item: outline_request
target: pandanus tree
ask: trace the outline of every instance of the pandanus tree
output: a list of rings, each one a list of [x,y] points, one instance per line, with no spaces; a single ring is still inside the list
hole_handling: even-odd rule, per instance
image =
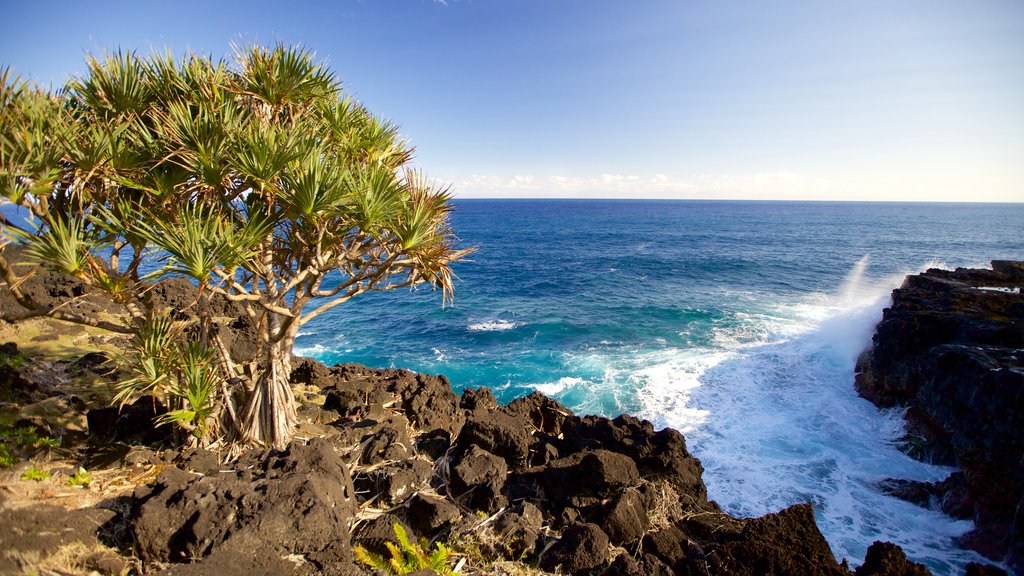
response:
[[[58,92],[46,92],[3,71],[0,75],[0,185],[4,197],[31,213],[34,226],[18,226],[4,219],[4,243],[22,243],[24,258],[75,276],[119,305],[123,314],[95,316],[64,306],[42,305],[19,287],[28,273],[0,253],[0,274],[24,311],[5,320],[45,316],[129,334],[132,377],[122,382],[121,400],[148,393],[163,397],[172,410],[163,417],[191,432],[195,442],[217,438],[282,447],[291,439],[296,422],[295,402],[289,383],[293,345],[300,326],[360,294],[430,283],[450,300],[453,288],[451,264],[467,254],[450,230],[450,193],[410,167],[413,150],[400,137],[397,126],[374,115],[343,92],[335,75],[305,49],[277,45],[240,47],[231,63],[193,55],[178,61],[168,54],[144,58],[126,51],[87,60],[87,71]],[[216,297],[236,303],[258,334],[258,350],[252,362],[233,360],[216,327],[210,304]],[[153,302],[151,286],[167,276],[187,276],[198,289],[191,322],[177,321]]]

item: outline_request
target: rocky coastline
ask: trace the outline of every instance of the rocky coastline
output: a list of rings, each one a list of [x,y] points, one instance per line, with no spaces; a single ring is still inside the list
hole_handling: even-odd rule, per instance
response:
[[[888,492],[924,506],[934,506],[955,517],[974,520],[977,528],[960,538],[963,546],[1024,573],[1024,292],[1024,262],[992,261],[992,269],[931,270],[907,277],[902,286],[893,292],[892,305],[884,311],[870,348],[858,361],[856,384],[859,394],[882,408],[903,407],[907,409],[908,433],[904,446],[907,453],[922,460],[955,466],[960,470],[942,482],[931,484],[892,479],[883,484]]]
[[[669,575],[674,574],[853,574],[847,561],[859,564],[857,576],[928,574],[893,544],[875,542],[864,559],[836,559],[816,525],[811,504],[799,504],[755,519],[732,518],[707,498],[700,461],[690,454],[682,434],[627,415],[613,419],[577,415],[539,392],[500,406],[487,388],[469,389],[457,396],[446,377],[344,364],[332,367],[296,357],[290,378],[301,408],[297,439],[285,450],[253,450],[229,462],[211,451],[171,447],[165,432],[148,424],[162,408],[146,398],[122,410],[98,405],[79,388],[65,388],[61,382],[93,383],[117,378],[109,354],[99,351],[44,361],[21,353],[20,347],[59,338],[42,333],[0,349],[0,403],[23,411],[15,426],[61,440],[60,461],[85,466],[98,477],[90,498],[63,498],[64,492],[50,486],[27,496],[15,489],[0,492],[0,524],[11,528],[0,535],[0,573],[117,574],[374,574],[356,559],[355,549],[386,555],[390,546],[400,545],[395,525],[430,549],[441,542],[451,549],[449,564],[463,574]],[[879,399],[899,388],[892,377],[882,377],[887,360],[908,352],[889,348],[884,320],[871,353],[862,358],[858,386],[867,397],[877,388]],[[39,274],[27,288],[52,299],[77,296],[75,282]],[[246,356],[246,326],[230,319],[221,328],[231,339],[231,355]],[[167,284],[158,295],[169,303],[188,301],[188,283]],[[77,544],[81,548],[59,568],[37,568]],[[941,490],[892,480],[892,491]],[[971,565],[969,575],[1000,574],[998,567]],[[955,455],[959,441],[949,441],[947,453],[937,441],[929,453]],[[47,415],[63,411],[84,415],[71,423]],[[911,408],[911,422],[934,423],[946,413],[918,419]],[[85,334],[81,340],[99,345],[98,336]],[[987,291],[1011,299],[1020,293]],[[9,472],[0,484],[17,484]],[[44,404],[54,409],[48,412],[29,409]],[[78,299],[75,306],[103,306]],[[893,404],[908,402],[892,392]]]

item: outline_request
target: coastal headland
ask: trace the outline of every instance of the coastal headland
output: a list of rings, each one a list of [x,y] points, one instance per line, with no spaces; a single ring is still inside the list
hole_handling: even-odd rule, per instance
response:
[[[455,393],[446,377],[344,364],[332,366],[296,357],[290,381],[300,405],[297,439],[284,450],[253,450],[229,460],[213,451],[179,446],[167,428],[151,425],[164,408],[150,397],[120,408],[108,406],[122,337],[34,318],[29,324],[4,325],[0,353],[0,391],[5,439],[17,461],[0,473],[0,573],[113,574],[373,574],[357,557],[388,556],[391,548],[441,557],[445,568],[464,574],[849,574],[868,575],[929,573],[892,544],[874,543],[864,559],[836,559],[815,523],[811,504],[800,504],[757,518],[733,518],[708,499],[700,461],[690,454],[682,434],[627,415],[613,418],[577,415],[539,392],[501,406],[486,387]],[[1020,291],[1022,264],[996,262],[994,271],[931,272],[907,279],[881,323],[870,352],[861,359],[857,385],[862,394],[882,406],[909,406],[910,447],[923,457],[958,465],[963,472],[939,486],[891,480],[885,488],[932,506],[936,497],[948,513],[971,515],[979,526],[963,543],[1013,567],[1020,557],[1021,399],[1019,352],[1024,304]],[[74,280],[41,270],[21,287],[41,300],[50,298],[102,310],[105,303],[88,299]],[[219,328],[240,360],[252,354],[250,327],[224,301]],[[195,290],[185,281],[160,284],[153,295],[186,318]],[[86,487],[66,483],[81,468],[92,476]],[[968,574],[1000,574],[999,568],[973,564]],[[30,468],[46,473],[41,480],[20,479]],[[15,305],[0,288],[0,307]],[[404,567],[421,568],[407,556]]]

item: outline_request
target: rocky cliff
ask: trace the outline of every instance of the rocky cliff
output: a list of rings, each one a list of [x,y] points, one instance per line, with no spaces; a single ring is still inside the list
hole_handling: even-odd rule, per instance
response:
[[[910,277],[892,294],[892,305],[884,311],[870,348],[858,361],[856,384],[859,394],[881,407],[906,407],[909,427],[905,445],[907,453],[922,460],[958,466],[960,471],[939,484],[921,484],[894,479],[885,483],[889,491],[924,505],[935,503],[950,515],[975,520],[976,529],[962,537],[962,544],[992,559],[1006,562],[1019,573],[1024,569],[1024,293],[1024,262],[992,261],[992,269],[931,270]]]

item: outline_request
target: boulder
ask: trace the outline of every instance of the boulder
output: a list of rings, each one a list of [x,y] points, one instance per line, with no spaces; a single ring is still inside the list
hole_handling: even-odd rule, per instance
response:
[[[328,442],[316,438],[307,444],[294,442],[284,451],[253,451],[240,458],[229,471],[213,476],[197,476],[171,467],[160,474],[153,485],[136,489],[129,525],[139,554],[144,562],[189,562],[229,552],[245,556],[287,556],[300,553],[319,570],[327,572],[344,569],[353,563],[349,542],[349,524],[355,513],[355,498],[347,467]]]
[[[410,526],[418,533],[426,537],[432,537],[461,518],[461,513],[457,507],[449,501],[441,497],[417,493],[406,501],[406,517]]]
[[[505,460],[475,445],[466,452],[460,455],[450,467],[448,489],[448,493],[457,500],[474,509],[492,513],[504,506],[507,501],[502,493],[508,471]]]
[[[575,575],[586,574],[607,562],[609,541],[607,536],[596,524],[578,523],[570,526],[565,529],[558,541],[541,554],[538,566],[542,570],[554,572],[558,570],[563,574],[570,574]]]
[[[407,458],[387,465],[357,472],[353,478],[353,482],[359,502],[373,501],[376,506],[400,503],[407,497],[419,490],[427,487],[433,474],[433,467],[431,463],[418,458]]]
[[[492,413],[470,413],[455,442],[455,446],[460,453],[465,453],[475,446],[503,458],[510,469],[514,470],[525,467],[528,461],[531,437],[521,421],[511,416],[498,412]]]
[[[855,570],[856,576],[929,576],[930,572],[922,565],[908,561],[902,549],[892,543],[876,541],[868,548],[863,564]]]

